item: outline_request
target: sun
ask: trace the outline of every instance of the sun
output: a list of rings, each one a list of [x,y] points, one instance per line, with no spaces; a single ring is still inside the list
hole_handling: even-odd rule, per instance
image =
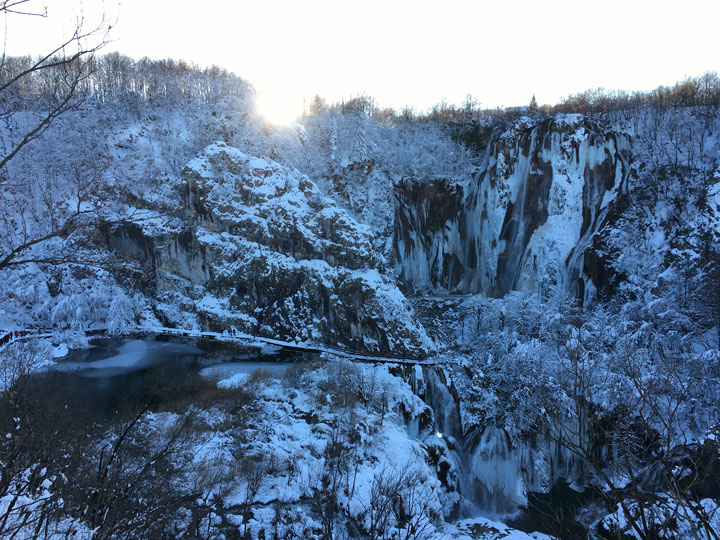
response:
[[[276,90],[263,90],[258,92],[257,97],[257,102],[258,108],[263,117],[270,123],[277,126],[287,126],[298,120],[301,116],[303,112],[302,98]]]

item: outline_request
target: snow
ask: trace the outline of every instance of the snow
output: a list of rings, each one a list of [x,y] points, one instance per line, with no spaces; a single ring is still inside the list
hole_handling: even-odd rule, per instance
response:
[[[222,379],[217,382],[218,387],[225,389],[237,388],[243,386],[247,383],[250,378],[250,374],[243,372],[238,372],[228,377],[225,373]]]
[[[64,357],[68,354],[69,350],[68,346],[65,342],[60,344],[52,347],[52,357],[55,359],[60,359]]]
[[[512,529],[502,522],[494,521],[486,518],[478,517],[459,521],[455,526],[458,532],[457,536],[453,535],[453,538],[459,540],[470,540],[478,538],[485,540],[552,540],[553,537],[537,532],[529,534],[524,532]],[[476,536],[481,533],[483,536]]]
[[[206,378],[217,380],[218,386],[226,388],[240,385],[248,380],[249,376],[256,372],[275,377],[280,378],[290,366],[289,364],[276,362],[265,362],[249,361],[247,362],[227,362],[206,367],[201,370],[200,374]]]

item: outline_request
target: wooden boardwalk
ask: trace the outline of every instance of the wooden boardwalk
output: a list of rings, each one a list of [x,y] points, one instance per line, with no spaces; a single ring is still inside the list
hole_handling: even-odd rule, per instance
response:
[[[175,335],[187,337],[196,337],[245,344],[266,344],[288,350],[316,353],[320,354],[325,353],[360,361],[374,363],[393,363],[406,364],[433,365],[437,362],[414,358],[410,358],[374,355],[370,355],[346,350],[341,348],[323,344],[290,342],[269,338],[240,333],[233,335],[227,333],[192,331],[165,327],[143,328],[138,327],[138,332],[144,332],[162,335]]]

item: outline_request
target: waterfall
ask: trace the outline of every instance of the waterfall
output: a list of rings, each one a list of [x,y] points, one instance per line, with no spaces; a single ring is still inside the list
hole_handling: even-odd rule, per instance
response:
[[[456,512],[458,518],[465,518],[481,514],[483,509],[478,506],[474,497],[475,487],[473,480],[468,473],[471,466],[468,453],[457,401],[446,384],[435,369],[429,368],[425,373],[425,378],[427,382],[426,401],[433,411],[435,423],[435,433],[438,438],[442,439],[446,446],[447,455],[454,471],[457,483],[455,487],[461,496],[460,505]]]
[[[455,517],[463,518],[481,515],[494,518],[500,518],[515,515],[528,503],[529,492],[548,493],[555,483],[562,479],[577,489],[583,488],[586,472],[582,462],[571,452],[553,440],[549,433],[537,433],[533,440],[511,441],[505,430],[492,424],[464,429],[458,399],[453,393],[449,379],[441,368],[428,367],[423,370],[423,377],[426,384],[425,401],[433,409],[436,435],[444,441],[447,456],[453,468],[456,485],[448,487],[457,489],[461,498]]]
[[[478,446],[472,435],[468,437],[464,434],[457,400],[446,383],[434,368],[428,368],[424,374],[427,382],[426,401],[434,411],[436,436],[445,442],[448,457],[455,471],[456,487],[461,497],[460,504],[456,512],[459,519],[481,515],[495,516],[513,514],[524,501],[514,501],[505,495],[507,490],[497,488],[491,478],[490,471],[484,470],[484,462],[478,459],[477,449],[489,450],[489,456],[504,454],[504,449],[499,447],[492,449],[486,443]],[[522,481],[515,471],[506,471],[510,474],[502,480],[512,482]]]
[[[578,294],[593,292],[592,278],[584,274],[585,254],[617,198],[624,190],[628,170],[629,140],[625,136],[605,131],[590,120],[559,115],[532,125],[514,124],[504,130],[496,130],[487,148],[483,163],[469,179],[402,183],[397,187],[394,242],[396,261],[401,279],[419,289],[447,293],[482,293],[501,297],[512,289],[536,293],[541,286],[560,285]]]

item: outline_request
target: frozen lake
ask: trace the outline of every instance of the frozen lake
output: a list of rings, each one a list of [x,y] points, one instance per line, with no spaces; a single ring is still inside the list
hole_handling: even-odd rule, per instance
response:
[[[303,357],[302,353],[284,351],[278,348],[251,349],[247,354],[232,355],[228,354],[212,355],[194,345],[181,343],[145,340],[129,340],[113,345],[107,344],[72,352],[64,359],[56,364],[52,369],[91,378],[105,378],[140,371],[170,363],[182,372],[196,368],[202,375],[216,379],[240,372],[249,374],[256,370],[262,370],[270,374],[281,376],[293,361]]]
[[[219,383],[220,388],[233,388],[242,384],[258,369],[264,377],[282,377],[293,362],[316,358],[317,354],[266,348],[260,349],[251,348],[241,354],[211,353],[193,344],[144,339],[140,340],[108,341],[87,349],[74,351],[45,373],[35,376],[32,383],[40,386],[43,393],[55,395],[53,399],[67,402],[64,406],[73,405],[99,421],[112,417],[117,410],[145,405],[160,406],[180,400],[192,401],[195,392],[207,391],[207,386]]]

